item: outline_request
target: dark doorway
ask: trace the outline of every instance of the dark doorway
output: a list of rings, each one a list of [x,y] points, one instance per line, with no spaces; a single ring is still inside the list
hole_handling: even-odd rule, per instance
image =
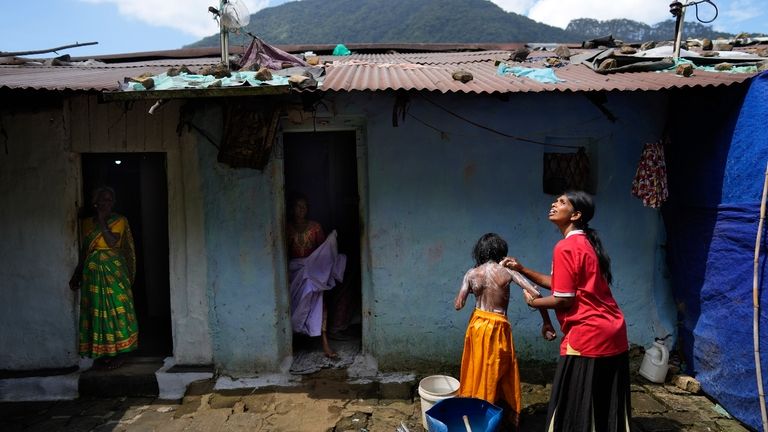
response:
[[[172,356],[169,273],[168,212],[166,162],[165,153],[103,153],[99,154],[82,154],[84,203],[90,203],[92,190],[100,186],[109,186],[115,190],[116,198],[114,211],[125,216],[128,220],[134,239],[136,250],[136,277],[132,288],[139,327],[139,349],[133,352],[133,356]]]
[[[342,350],[353,345],[355,350],[359,350],[361,338],[360,224],[359,201],[357,175],[356,131],[336,131],[332,132],[307,132],[285,133],[283,138],[286,199],[290,199],[291,195],[298,193],[307,198],[309,210],[308,218],[321,224],[326,235],[335,229],[338,234],[338,250],[347,256],[347,263],[342,286],[338,286],[325,293],[325,302],[328,308],[327,325],[331,347],[343,356]],[[317,341],[311,341],[299,335],[294,335],[294,359],[299,351],[317,348]],[[291,212],[286,201],[286,209]]]

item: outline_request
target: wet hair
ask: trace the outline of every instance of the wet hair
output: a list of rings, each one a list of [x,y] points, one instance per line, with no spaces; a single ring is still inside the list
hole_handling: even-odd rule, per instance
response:
[[[590,194],[582,191],[571,190],[564,193],[564,194],[575,210],[581,212],[581,218],[574,222],[575,227],[584,231],[597,256],[601,273],[610,285],[612,282],[612,275],[610,267],[611,261],[596,231],[588,226],[589,222],[593,217],[595,212],[594,202]]]
[[[508,246],[505,240],[501,238],[498,234],[492,233],[486,233],[478,240],[473,249],[472,255],[477,267],[489,261],[493,261],[497,263],[503,259],[508,254]]]
[[[100,195],[105,192],[109,192],[112,195],[113,201],[116,201],[116,195],[114,189],[108,186],[101,186],[94,189],[91,196],[91,204],[96,205]]]

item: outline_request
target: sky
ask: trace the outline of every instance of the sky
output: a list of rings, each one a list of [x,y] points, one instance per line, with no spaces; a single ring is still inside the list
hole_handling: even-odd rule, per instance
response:
[[[217,24],[207,10],[208,6],[218,6],[218,0],[39,0],[27,3],[25,7],[8,7],[0,19],[0,52],[12,52],[47,49],[77,43],[98,41],[97,45],[67,49],[57,53],[81,56],[175,49],[218,32]],[[669,11],[670,0],[491,0],[506,11],[518,13],[539,22],[564,28],[572,18],[592,18],[600,20],[627,18],[653,25],[672,17]],[[717,18],[711,24],[716,30],[732,33],[748,32],[768,34],[768,2],[764,0],[710,0],[718,9]],[[265,7],[282,4],[287,0],[241,0],[252,14]],[[698,5],[701,20],[711,20],[714,16],[714,8],[707,2]],[[695,19],[695,8],[691,6],[686,9],[686,21]],[[42,54],[48,58],[56,54]]]

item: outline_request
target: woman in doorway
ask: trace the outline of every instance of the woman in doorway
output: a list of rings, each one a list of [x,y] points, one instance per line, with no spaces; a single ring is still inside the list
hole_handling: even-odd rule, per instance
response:
[[[547,431],[567,431],[628,432],[631,412],[629,374],[628,341],[625,319],[610,290],[612,279],[610,260],[597,234],[588,224],[594,214],[595,208],[591,196],[581,191],[570,191],[558,197],[551,205],[547,218],[557,226],[564,238],[554,246],[551,276],[527,268],[514,258],[506,258],[501,264],[521,273],[539,285],[552,290],[552,295],[545,297],[534,297],[527,291],[523,291],[529,307],[542,309],[554,309],[563,333],[558,364],[552,389],[547,418]]]
[[[287,225],[287,237],[289,256],[289,273],[291,304],[291,316],[293,331],[313,337],[321,336],[323,350],[327,358],[336,358],[337,354],[330,347],[327,335],[327,308],[323,298],[324,292],[333,288],[337,282],[342,282],[347,258],[337,250],[336,231],[334,231],[326,238],[321,225],[317,222],[308,219],[308,200],[302,195],[295,195],[289,202],[291,217]]]
[[[95,358],[95,368],[113,369],[121,366],[123,361],[121,354],[135,350],[138,346],[138,327],[131,288],[135,275],[135,252],[132,234],[126,218],[112,211],[115,200],[115,191],[108,187],[100,187],[93,192],[92,199],[93,216],[84,219],[82,223],[82,232],[83,244],[81,250],[79,263],[70,281],[70,286],[74,291],[82,287],[79,332],[79,355]]]

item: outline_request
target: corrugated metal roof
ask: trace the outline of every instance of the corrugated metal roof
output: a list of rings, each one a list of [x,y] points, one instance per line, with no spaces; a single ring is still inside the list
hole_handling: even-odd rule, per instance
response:
[[[345,57],[323,57],[323,61],[334,61],[334,65],[327,66],[327,74],[322,89],[340,91],[371,91],[391,89],[469,93],[496,93],[562,91],[654,91],[673,88],[724,86],[746,81],[754,74],[711,72],[696,70],[691,77],[682,77],[670,72],[650,72],[618,73],[605,75],[599,74],[584,65],[570,64],[554,69],[556,76],[566,81],[556,84],[544,84],[525,77],[499,76],[496,72],[496,60],[503,60],[509,56],[508,51],[486,51],[467,53],[439,53],[376,55],[356,55]],[[451,75],[458,70],[470,72],[475,79],[466,83],[454,80]],[[533,51],[528,58],[543,59],[552,53]],[[541,67],[541,62],[521,64],[526,67]]]
[[[326,75],[320,89],[334,91],[358,91],[407,90],[470,93],[501,93],[557,91],[569,92],[590,91],[652,91],[675,88],[725,86],[743,82],[750,78],[753,74],[707,72],[698,70],[690,77],[684,78],[671,73],[643,72],[602,75],[583,65],[570,64],[555,69],[556,76],[566,81],[558,84],[543,84],[531,79],[497,75],[495,61],[507,59],[509,51],[373,54],[357,54],[343,57],[321,56],[321,60],[326,63]],[[0,88],[90,91],[105,92],[116,91],[125,77],[137,76],[143,73],[159,74],[171,67],[186,65],[193,70],[218,63],[217,57],[194,59],[164,59],[139,62],[85,66],[0,66]],[[451,73],[458,70],[470,72],[475,79],[467,83],[454,80]],[[545,52],[532,51],[530,58],[547,56]],[[541,61],[522,65],[529,67],[541,67]]]
[[[30,65],[16,66],[0,65],[0,88],[21,89],[50,90],[101,91],[116,91],[125,77],[134,77],[144,73],[157,74],[163,73],[172,67],[178,67],[185,65],[191,68],[200,68],[218,63],[218,59],[209,58],[205,59],[172,59],[147,62],[136,62],[116,64],[101,64],[93,66],[46,66]]]

